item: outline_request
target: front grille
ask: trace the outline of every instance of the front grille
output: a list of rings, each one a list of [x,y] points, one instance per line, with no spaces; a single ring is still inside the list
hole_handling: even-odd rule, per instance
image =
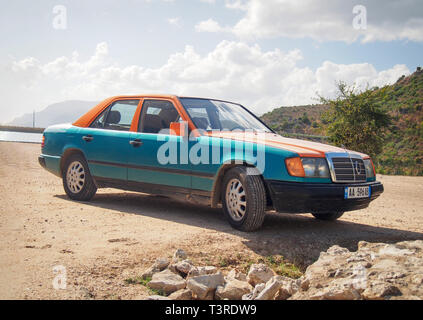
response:
[[[337,182],[366,182],[366,172],[363,160],[355,158],[332,158],[332,160],[335,176]]]

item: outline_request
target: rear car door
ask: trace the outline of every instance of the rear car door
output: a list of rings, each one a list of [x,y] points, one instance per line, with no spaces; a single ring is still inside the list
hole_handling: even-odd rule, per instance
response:
[[[172,101],[161,99],[145,99],[142,106],[139,123],[138,132],[131,133],[131,139],[132,147],[128,159],[128,184],[136,184],[153,189],[158,188],[166,189],[167,186],[172,190],[180,190],[186,192],[191,188],[191,181],[190,168],[188,162],[181,161],[179,150],[183,137],[174,135],[170,135],[169,131],[171,122],[181,122],[181,118]],[[177,154],[163,153],[164,148],[160,149],[166,143],[177,147]],[[165,163],[163,156],[171,161]],[[168,151],[173,153],[174,149]]]
[[[97,180],[106,179],[110,182],[118,182],[126,183],[127,179],[127,165],[129,152],[131,151],[130,138],[130,129],[134,115],[138,106],[140,99],[123,99],[114,102],[99,115],[88,128],[81,128],[78,133],[80,145],[87,159],[91,175],[95,177]]]

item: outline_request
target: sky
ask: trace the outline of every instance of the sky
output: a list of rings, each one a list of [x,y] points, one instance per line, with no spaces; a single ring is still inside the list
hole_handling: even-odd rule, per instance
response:
[[[58,1],[0,0],[0,95],[2,99],[0,123],[6,123],[25,113],[42,110],[50,104],[67,100],[99,101],[111,96],[125,94],[160,93],[217,98],[241,103],[259,115],[276,107],[317,103],[317,96],[333,97],[336,93],[336,83],[341,80],[361,88],[393,84],[400,76],[409,74],[422,65],[423,47],[423,1],[419,0],[203,0],[64,0]]]

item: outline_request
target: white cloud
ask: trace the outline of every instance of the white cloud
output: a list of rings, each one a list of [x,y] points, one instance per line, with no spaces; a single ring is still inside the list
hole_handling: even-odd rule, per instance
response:
[[[38,110],[52,103],[70,99],[89,100],[100,100],[113,95],[157,92],[210,97],[225,99],[243,103],[257,114],[261,114],[277,106],[315,103],[316,91],[325,96],[333,94],[336,80],[343,80],[350,84],[354,82],[363,87],[367,84],[380,86],[395,82],[401,75],[410,73],[405,65],[397,65],[390,69],[379,72],[370,64],[358,64],[342,65],[327,61],[314,71],[309,68],[299,67],[298,63],[303,57],[299,50],[284,52],[278,49],[264,51],[257,45],[251,45],[241,42],[222,41],[214,50],[205,55],[199,55],[192,46],[186,46],[184,51],[171,55],[163,65],[157,68],[148,68],[136,65],[120,66],[110,61],[107,43],[98,44],[94,53],[87,61],[81,61],[76,51],[68,57],[60,57],[48,63],[43,63],[32,57],[10,63],[0,68],[0,94],[2,98],[2,122],[10,121],[14,117],[33,110]]]
[[[199,22],[195,27],[195,30],[198,32],[210,32],[214,33],[217,32],[221,32],[230,31],[230,29],[222,27],[218,22],[210,18],[210,19],[203,21]]]
[[[181,27],[181,19],[178,17],[173,17],[175,18],[171,18],[167,19],[167,21],[170,25],[178,27]]]
[[[356,0],[327,0],[323,1],[307,0],[300,1],[296,0],[251,0],[247,1],[237,0],[226,0],[226,8],[245,10],[245,16],[232,27],[231,31],[242,39],[252,39],[279,37],[300,38],[308,37],[318,41],[339,41],[352,42],[360,40],[364,42],[402,40],[423,41],[423,3],[419,0],[363,0],[359,3],[366,7],[367,15],[367,28],[363,30],[357,30],[353,28],[353,20],[357,13],[353,14],[353,8],[358,4]],[[216,32],[217,28],[204,29],[200,31]],[[218,31],[227,31],[226,27]]]
[[[230,9],[247,10],[248,8],[247,3],[249,2],[245,0],[225,0],[225,7],[226,7]]]
[[[315,74],[318,90],[329,96],[333,96],[336,90],[335,83],[339,81],[343,81],[350,85],[355,84],[358,90],[364,90],[368,87],[383,86],[387,84],[392,84],[396,82],[400,76],[409,74],[410,72],[405,65],[396,65],[390,69],[379,72],[377,72],[373,65],[367,63],[347,65],[341,64],[337,64],[327,61],[326,61],[317,69]]]

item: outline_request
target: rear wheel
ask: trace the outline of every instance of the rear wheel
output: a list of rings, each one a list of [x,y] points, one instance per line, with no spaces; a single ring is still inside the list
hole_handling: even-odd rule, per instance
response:
[[[345,212],[328,212],[326,213],[312,213],[312,214],[316,219],[328,221],[334,221],[340,218],[344,213]]]
[[[266,195],[264,185],[259,175],[247,175],[247,167],[235,167],[227,172],[223,180],[222,193],[222,204],[224,212],[231,226],[242,231],[253,231],[259,229],[262,225],[265,217]]]
[[[63,185],[66,193],[71,199],[81,201],[88,201],[96,194],[97,188],[90,174],[86,160],[80,155],[76,154],[71,156],[66,160],[62,174]]]

